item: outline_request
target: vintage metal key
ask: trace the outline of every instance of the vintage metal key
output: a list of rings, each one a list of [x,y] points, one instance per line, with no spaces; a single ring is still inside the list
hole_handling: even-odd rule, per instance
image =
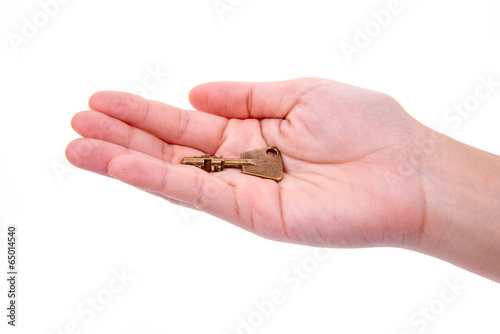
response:
[[[248,151],[241,153],[241,158],[231,158],[227,159],[220,156],[211,157],[210,155],[205,155],[198,157],[187,157],[182,160],[182,164],[195,166],[209,172],[219,172],[226,168],[242,168],[243,173],[260,177],[274,180],[278,182],[282,180],[283,174],[283,167],[282,158],[279,150],[275,147],[267,147],[265,148]]]

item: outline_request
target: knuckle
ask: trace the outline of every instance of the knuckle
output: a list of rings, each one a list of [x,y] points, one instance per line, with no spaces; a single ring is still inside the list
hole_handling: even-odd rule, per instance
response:
[[[177,119],[177,128],[178,130],[176,138],[176,142],[181,142],[185,136],[186,133],[188,128],[188,124],[190,120],[189,114],[186,110],[176,109],[177,111],[176,115]]]
[[[194,189],[193,205],[197,208],[201,210],[206,206],[207,201],[205,189],[205,183],[206,183],[205,179],[199,172],[195,174],[193,190]]]
[[[168,181],[168,166],[165,164],[163,164],[161,171],[161,180],[160,189],[162,193],[167,193]]]
[[[254,101],[253,102],[255,91],[255,84],[251,84],[251,85],[248,91],[246,103],[247,113],[247,117],[250,117],[252,114],[253,107]]]
[[[149,117],[150,112],[151,108],[151,103],[149,100],[141,98],[142,102],[142,118],[140,121],[140,123],[141,125],[146,123]]]
[[[166,144],[167,143],[162,143],[161,146],[160,151],[161,149],[160,156],[161,160],[168,162],[171,162],[173,158],[173,149],[172,145]]]

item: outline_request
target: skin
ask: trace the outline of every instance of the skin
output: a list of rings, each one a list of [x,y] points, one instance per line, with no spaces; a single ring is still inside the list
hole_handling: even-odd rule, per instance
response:
[[[497,218],[500,207],[499,157],[459,143],[426,127],[414,120],[391,96],[325,79],[303,78],[288,81],[268,83],[217,82],[196,86],[188,95],[194,110],[185,110],[125,93],[107,91],[94,94],[89,101],[90,110],[79,112],[72,120],[72,127],[83,137],[70,142],[66,152],[67,158],[75,166],[116,179],[180,205],[204,211],[263,237],[275,240],[322,247],[350,247],[393,246],[414,250],[440,258],[500,282],[499,246],[500,226]],[[283,158],[285,176],[280,183],[243,174],[239,169],[227,169],[218,173],[208,173],[195,167],[180,165],[182,158],[207,154],[238,158],[241,152],[268,146],[278,146]]]

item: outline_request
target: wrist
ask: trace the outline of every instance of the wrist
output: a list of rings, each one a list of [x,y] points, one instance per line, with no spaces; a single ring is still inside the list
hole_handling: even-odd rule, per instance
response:
[[[444,260],[481,275],[500,282],[500,213],[500,157],[463,144],[443,135],[436,143],[435,148],[428,156],[422,169],[421,174],[422,190],[425,196],[426,210],[421,231],[419,246],[419,251]]]

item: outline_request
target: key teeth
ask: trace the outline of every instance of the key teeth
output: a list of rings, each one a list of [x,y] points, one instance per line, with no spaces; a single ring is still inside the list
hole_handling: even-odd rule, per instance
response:
[[[222,156],[212,156],[214,157],[210,158],[210,163],[211,171],[214,172],[219,172],[223,170],[224,168],[224,163],[222,162],[219,164],[214,164],[214,161],[211,159],[222,159]]]

